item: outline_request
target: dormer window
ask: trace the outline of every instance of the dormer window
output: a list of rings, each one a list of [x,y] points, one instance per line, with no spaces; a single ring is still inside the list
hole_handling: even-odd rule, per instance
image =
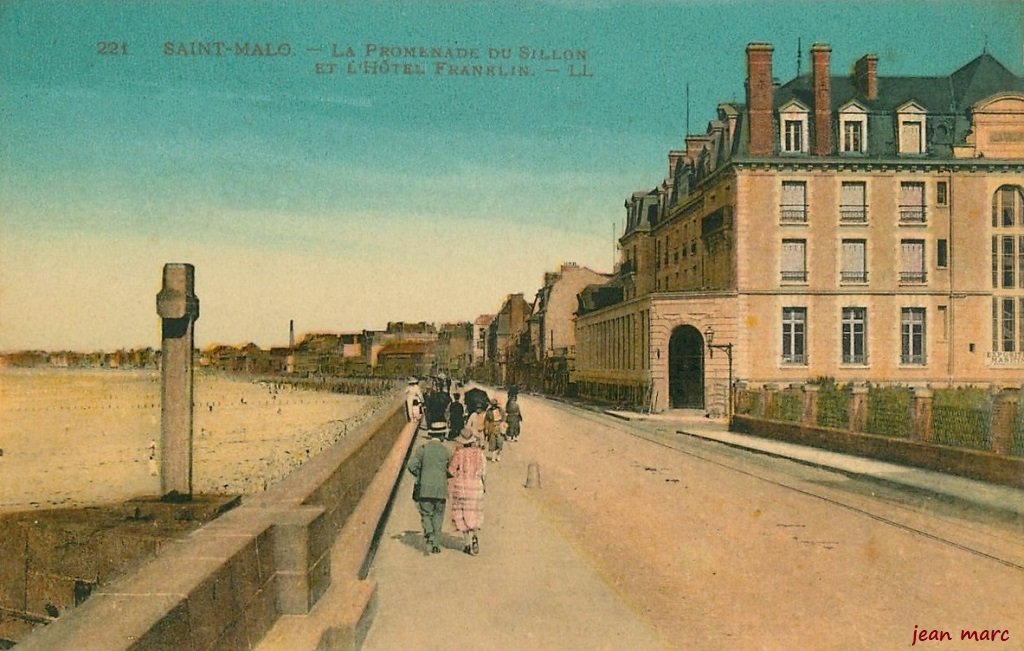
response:
[[[865,153],[867,149],[867,114],[865,109],[856,103],[852,103],[839,110],[840,150],[843,153]]]
[[[798,102],[791,101],[781,107],[779,112],[780,128],[780,148],[783,153],[807,153],[808,115],[808,109]]]
[[[926,119],[926,110],[915,102],[910,102],[897,109],[899,155],[920,155],[926,153],[926,141],[925,137]]]

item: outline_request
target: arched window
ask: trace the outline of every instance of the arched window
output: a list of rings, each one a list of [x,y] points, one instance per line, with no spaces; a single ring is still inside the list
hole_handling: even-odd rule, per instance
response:
[[[1017,225],[1024,225],[1024,195],[1020,186],[1004,185],[999,188],[993,196],[992,205],[992,227],[1011,227]]]

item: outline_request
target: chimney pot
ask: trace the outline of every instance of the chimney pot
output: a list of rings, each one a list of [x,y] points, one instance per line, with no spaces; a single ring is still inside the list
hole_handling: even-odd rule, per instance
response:
[[[878,56],[871,54],[867,54],[859,59],[854,66],[854,82],[859,91],[864,95],[867,100],[873,101],[877,99],[877,68]]]
[[[814,114],[814,125],[813,154],[818,155],[828,155],[832,153],[831,105],[830,90],[830,58],[831,48],[828,44],[816,43],[811,46]]]
[[[774,151],[772,54],[774,47],[768,43],[751,43],[746,47],[747,63],[747,109],[749,121],[749,153],[754,156],[770,156]]]

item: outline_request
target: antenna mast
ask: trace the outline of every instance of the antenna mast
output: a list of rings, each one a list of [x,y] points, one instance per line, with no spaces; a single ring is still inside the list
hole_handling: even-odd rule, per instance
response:
[[[802,65],[802,41],[801,37],[798,37],[797,60],[797,69],[796,76],[799,77],[801,73]]]
[[[684,134],[684,138],[689,135],[690,131],[690,87],[688,81],[685,86],[686,96],[686,129]]]

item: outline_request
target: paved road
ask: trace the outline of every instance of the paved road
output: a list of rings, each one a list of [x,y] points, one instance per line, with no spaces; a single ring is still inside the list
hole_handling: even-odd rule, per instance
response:
[[[489,465],[488,519],[480,557],[464,556],[455,538],[440,556],[424,555],[417,532],[418,520],[404,485],[371,575],[379,582],[379,608],[364,648],[373,651],[398,648],[527,649],[897,649],[911,646],[915,629],[949,631],[952,641],[920,642],[915,646],[1024,648],[1024,539],[1019,515],[978,507],[678,434],[679,424],[665,421],[626,422],[537,398],[523,397],[524,433],[498,464]],[[961,629],[999,629],[1007,641],[960,643]],[[540,464],[542,488],[523,488],[529,462]]]

